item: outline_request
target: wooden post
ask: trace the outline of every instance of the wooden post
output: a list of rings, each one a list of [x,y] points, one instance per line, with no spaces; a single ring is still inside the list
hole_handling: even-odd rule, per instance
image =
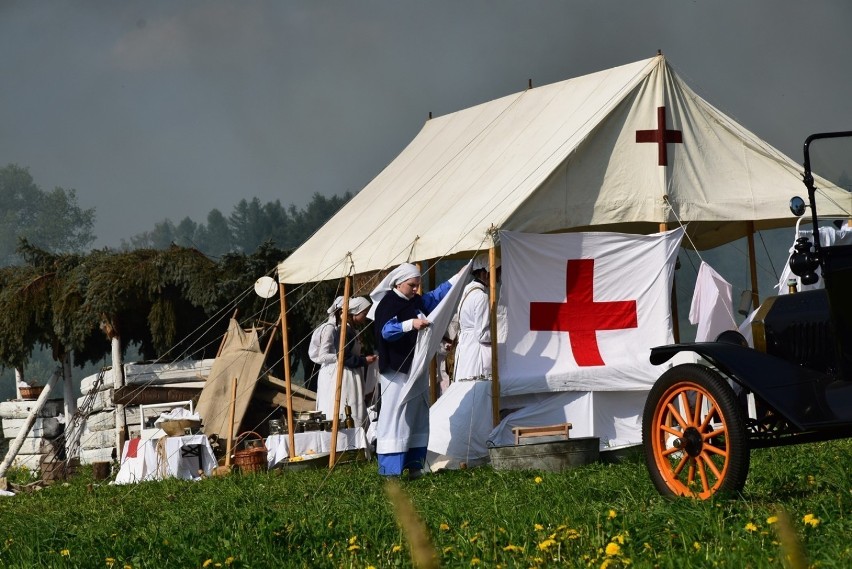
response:
[[[676,272],[673,272],[671,295],[670,301],[671,305],[671,312],[673,335],[674,342],[678,344],[680,340],[679,327],[679,318],[678,299],[676,291]],[[660,223],[659,228],[660,233],[667,231],[667,223]]]
[[[238,379],[235,375],[232,380],[232,391],[230,401],[228,438],[226,442],[226,447],[225,466],[230,470],[231,462],[232,441],[234,430],[234,426],[235,408],[237,392],[237,385]]]
[[[62,373],[62,370],[57,370],[51,377],[44,387],[40,395],[33,406],[25,422],[22,426],[17,436],[10,445],[6,456],[0,466],[0,478],[4,477],[9,468],[20,450],[36,419],[39,413],[50,396],[50,394]]]
[[[293,422],[292,396],[291,375],[289,353],[289,344],[288,340],[286,312],[287,312],[285,286],[283,282],[279,282],[280,310],[280,320],[282,332],[283,355],[283,359],[285,383],[285,393],[287,409],[287,420],[289,445],[288,452],[289,458],[295,457],[295,442],[294,438],[295,426]]]
[[[79,441],[82,434],[83,425],[80,423],[75,425],[73,418],[77,411],[77,403],[73,389],[73,383],[70,354],[66,352],[62,360],[63,378],[63,391],[64,415],[66,428],[65,439],[66,458],[76,458],[76,453],[72,456],[72,451],[75,447],[79,452]],[[123,447],[118,447],[117,451],[119,457]],[[123,440],[119,442],[123,445]]]
[[[24,380],[24,375],[23,368],[16,367],[15,370],[16,395],[16,399],[21,399],[22,397],[20,390],[20,385]]]
[[[344,370],[344,355],[346,344],[346,334],[348,323],[348,311],[352,279],[351,275],[346,275],[345,280],[342,311],[341,315],[340,336],[338,349],[335,392],[334,415],[332,419],[332,431],[330,447],[329,464],[329,468],[333,468],[336,460],[336,450],[339,426],[340,410],[340,404],[342,385],[342,381]]]
[[[430,362],[429,372],[430,376],[430,404],[433,404],[437,401],[439,389],[439,385],[437,363],[437,355],[432,358]],[[437,286],[436,279],[436,260],[433,260],[428,270],[430,290],[432,290]]]
[[[758,309],[759,303],[758,278],[756,268],[756,259],[754,241],[755,226],[753,221],[748,221],[748,232],[747,236],[749,264],[751,282],[752,294],[752,301],[753,309]]]
[[[120,335],[117,326],[115,322],[103,322],[102,327],[110,341],[111,345],[112,379],[113,389],[113,394],[125,385]],[[121,456],[126,436],[126,425],[125,406],[122,404],[114,404],[115,424],[115,442],[117,449],[117,455]]]
[[[498,366],[497,343],[497,289],[496,246],[492,245],[489,251],[489,308],[491,344],[492,410],[493,425],[496,427],[500,421],[499,410],[500,412],[500,388]]]

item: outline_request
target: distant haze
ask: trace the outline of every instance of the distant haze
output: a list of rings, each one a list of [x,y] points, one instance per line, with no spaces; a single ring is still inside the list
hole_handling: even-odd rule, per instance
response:
[[[660,48],[681,77],[705,99],[799,162],[805,135],[822,130],[852,129],[852,72],[852,1],[686,1],[465,1],[187,2],[159,1],[30,2],[0,1],[0,164],[28,166],[37,184],[47,191],[56,186],[77,190],[80,206],[97,208],[97,245],[115,245],[166,218],[203,220],[214,207],[228,215],[237,200],[254,198],[304,206],[314,192],[330,195],[360,190],[416,135],[430,111],[437,116],[525,89],[528,78],[541,85],[650,57]]]

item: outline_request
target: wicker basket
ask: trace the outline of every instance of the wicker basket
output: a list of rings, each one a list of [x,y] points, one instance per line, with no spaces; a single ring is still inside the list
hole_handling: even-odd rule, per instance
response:
[[[43,391],[44,386],[28,386],[26,387],[20,387],[20,391],[22,399],[37,399]]]
[[[202,421],[189,419],[176,420],[162,421],[158,426],[169,436],[180,436],[184,435],[186,429],[191,429],[193,432],[199,429]]]
[[[253,431],[248,431],[238,435],[235,445],[238,449],[234,451],[234,466],[242,473],[249,473],[262,472],[268,470],[267,459],[267,451],[262,437]],[[248,437],[253,435],[253,439]],[[243,448],[239,448],[241,444]]]

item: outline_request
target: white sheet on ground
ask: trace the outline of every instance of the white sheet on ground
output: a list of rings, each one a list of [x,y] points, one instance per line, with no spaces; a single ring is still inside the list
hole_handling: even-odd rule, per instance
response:
[[[572,424],[569,436],[573,438],[594,436],[600,438],[601,448],[614,447],[641,443],[641,428],[642,412],[648,391],[631,391],[611,392],[567,392],[530,394],[522,398],[507,398],[501,405],[502,410],[518,406],[517,410],[507,415],[489,436],[488,442],[495,446],[514,445],[515,438],[511,428],[519,426],[542,426],[559,424],[568,422]]]
[[[493,428],[492,409],[492,382],[486,380],[476,381],[455,381],[430,409],[430,429],[427,461],[433,471],[443,468],[459,468],[463,463],[471,467],[489,456],[486,443]]]

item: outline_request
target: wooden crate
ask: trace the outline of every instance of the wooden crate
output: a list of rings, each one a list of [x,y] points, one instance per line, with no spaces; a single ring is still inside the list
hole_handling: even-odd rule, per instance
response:
[[[572,423],[564,423],[560,424],[543,426],[518,426],[511,428],[515,436],[515,445],[531,442],[541,442],[547,441],[566,440],[569,438],[569,432],[572,427]],[[534,441],[528,439],[537,439]]]

